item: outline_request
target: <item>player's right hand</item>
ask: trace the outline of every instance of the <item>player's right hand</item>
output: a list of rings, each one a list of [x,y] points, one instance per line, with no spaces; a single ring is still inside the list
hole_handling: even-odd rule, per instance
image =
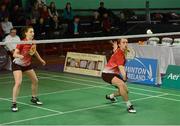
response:
[[[22,59],[25,57],[23,55],[19,55],[19,58]]]

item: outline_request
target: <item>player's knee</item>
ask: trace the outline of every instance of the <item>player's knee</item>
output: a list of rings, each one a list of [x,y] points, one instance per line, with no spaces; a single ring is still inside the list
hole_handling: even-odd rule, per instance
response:
[[[38,78],[36,78],[32,80],[33,85],[34,84],[38,84]]]
[[[124,88],[122,84],[118,83],[118,84],[115,85],[120,89]]]
[[[16,87],[20,87],[21,85],[21,81],[16,81],[15,84]]]

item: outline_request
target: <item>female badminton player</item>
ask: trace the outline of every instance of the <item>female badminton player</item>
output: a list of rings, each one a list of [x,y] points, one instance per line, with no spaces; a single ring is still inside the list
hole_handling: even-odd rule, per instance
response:
[[[34,44],[26,44],[26,41],[34,41],[33,39],[34,37],[34,31],[33,27],[29,26],[24,29],[23,34],[24,38],[22,42],[23,42],[22,44],[18,44],[13,54],[14,59],[13,62],[12,66],[13,74],[15,82],[13,89],[12,100],[12,105],[11,110],[14,112],[18,111],[17,102],[16,104],[17,97],[19,93],[22,81],[22,76],[24,72],[30,79],[32,83],[32,87],[31,85],[32,91],[32,95],[31,102],[37,105],[42,105],[42,101],[41,103],[37,96],[38,86],[38,79],[35,72],[32,67],[31,65],[32,61],[32,57],[33,55],[43,64],[41,65],[45,65],[46,63],[40,56],[36,49],[36,45],[35,42],[32,43]]]
[[[128,99],[128,91],[127,87],[125,83],[127,79],[126,75],[125,66],[124,68],[125,62],[125,52],[127,48],[128,40],[126,39],[122,39],[112,42],[113,52],[113,53],[110,59],[106,65],[102,73],[102,79],[107,82],[116,87],[117,87],[118,91],[109,95],[106,95],[106,99],[111,100],[109,101],[115,102],[117,96],[122,96],[123,100],[126,102],[127,106],[127,111],[130,113],[136,113],[136,111],[131,103]],[[120,75],[121,73],[121,77]]]

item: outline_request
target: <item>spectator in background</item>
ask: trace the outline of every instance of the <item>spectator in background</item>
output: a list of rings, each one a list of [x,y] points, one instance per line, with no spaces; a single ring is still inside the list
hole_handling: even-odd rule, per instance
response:
[[[19,42],[21,41],[19,36],[16,35],[17,31],[15,28],[12,28],[10,31],[9,35],[6,36],[4,40],[6,44],[6,46],[9,52],[10,50],[11,54],[11,58],[12,58],[12,54],[13,54],[17,44],[15,43],[14,44],[10,42]]]
[[[96,11],[95,10],[92,20],[92,31],[95,32],[100,30],[101,28],[100,16],[98,12]]]
[[[17,43],[14,42],[20,42],[20,40],[19,36],[16,35],[17,31],[15,28],[12,28],[10,31],[9,35],[6,36],[4,40],[6,49],[9,56],[9,58],[7,59],[9,59],[7,64],[6,67],[8,70],[12,70],[12,62],[14,58],[13,59],[13,54],[15,50]]]
[[[108,11],[104,6],[104,2],[100,2],[100,6],[97,11],[99,12],[101,20],[103,17],[104,13],[107,13]]]
[[[67,2],[66,6],[63,12],[63,18],[65,21],[65,22],[69,23],[73,20],[74,16],[73,9],[72,11],[71,3]]]
[[[37,33],[35,37],[35,38],[40,39],[45,39],[47,34],[47,31],[45,23],[43,18],[40,18],[37,22],[37,26],[35,30],[36,34]]]
[[[50,23],[50,30],[51,38],[55,38],[53,37],[57,38],[61,36],[62,36],[63,33],[62,32],[63,28],[59,19],[57,16],[53,16],[53,18]]]
[[[40,13],[40,17],[44,18],[44,20],[49,20],[50,17],[47,6],[45,5],[44,4],[42,11]]]
[[[39,4],[46,5],[46,3],[47,5],[46,0],[37,0],[35,1]]]
[[[3,3],[0,7],[0,21],[3,21],[5,17],[8,17],[9,15],[9,13],[7,9],[6,5],[3,5]]]
[[[69,24],[68,28],[70,35],[75,36],[79,36],[81,32],[80,20],[79,16],[75,16],[73,22],[70,24]]]
[[[3,5],[7,6],[6,7],[6,9],[10,9],[10,3],[12,3],[12,0],[1,0],[0,4]]]
[[[50,17],[53,18],[55,16],[59,17],[57,16],[59,16],[56,8],[55,2],[51,2],[48,10],[49,12]]]
[[[31,17],[35,18],[37,21],[40,17],[40,14],[39,5],[36,1],[36,4],[35,2],[31,10]]]
[[[13,27],[12,22],[9,21],[9,17],[5,17],[3,22],[1,22],[2,27],[3,31],[5,34],[5,36],[10,33],[10,31]]]
[[[37,0],[27,0],[26,3],[25,7],[25,11],[28,13],[31,13],[32,9],[37,2]]]
[[[104,13],[102,23],[102,28],[104,33],[109,33],[111,30],[111,23],[110,19],[108,15],[108,13]]]
[[[37,20],[35,18],[31,18],[29,24],[28,25],[33,27],[35,30],[37,26]]]
[[[0,41],[2,41],[4,34],[1,23],[0,21]]]
[[[126,32],[127,28],[127,18],[124,12],[122,11],[121,11],[118,16],[119,20],[118,21],[118,25],[122,33]]]
[[[23,8],[18,5],[14,5],[13,8],[13,10],[11,12],[11,16],[12,22],[14,26],[25,25],[25,19],[26,21],[25,16],[25,14]]]

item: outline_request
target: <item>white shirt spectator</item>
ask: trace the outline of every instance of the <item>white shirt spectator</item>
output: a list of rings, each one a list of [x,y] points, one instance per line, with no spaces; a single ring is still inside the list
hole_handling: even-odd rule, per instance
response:
[[[19,36],[15,35],[11,35],[16,33],[11,33],[10,33],[10,34],[6,36],[4,42],[5,40],[6,47],[7,47],[9,51],[11,51],[15,50],[17,44],[15,43],[11,43],[14,42],[20,42],[21,41],[19,37]],[[11,32],[15,31],[13,30],[11,30]]]
[[[8,16],[7,18],[6,16],[5,21],[1,22],[1,25],[3,30],[5,34],[9,34],[11,29],[13,28],[12,22],[8,21]]]

